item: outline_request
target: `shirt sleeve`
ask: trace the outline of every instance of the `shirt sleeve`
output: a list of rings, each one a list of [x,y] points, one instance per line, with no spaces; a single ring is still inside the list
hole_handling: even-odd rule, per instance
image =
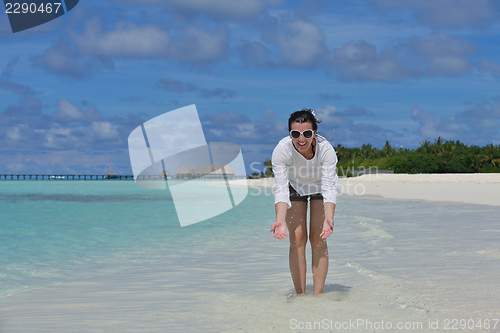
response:
[[[323,198],[324,203],[329,202],[336,204],[337,197],[338,193],[338,189],[341,188],[340,181],[337,175],[337,157],[335,151],[331,145],[327,144],[324,148],[322,154],[322,179],[321,186]]]
[[[272,169],[274,174],[275,180],[275,204],[279,202],[283,202],[287,203],[287,209],[291,208],[291,205],[289,191],[289,183],[286,162],[287,157],[286,152],[281,142],[274,150],[272,156]]]

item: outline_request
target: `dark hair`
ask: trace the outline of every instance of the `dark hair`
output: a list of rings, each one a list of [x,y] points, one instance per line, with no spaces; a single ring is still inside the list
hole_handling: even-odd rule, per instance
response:
[[[312,124],[312,128],[316,133],[317,129],[317,124],[322,122],[320,121],[322,120],[318,120],[313,113],[312,109],[308,109],[304,108],[304,109],[295,112],[291,114],[289,119],[288,122],[288,128],[290,132],[292,123],[304,123],[309,122]]]

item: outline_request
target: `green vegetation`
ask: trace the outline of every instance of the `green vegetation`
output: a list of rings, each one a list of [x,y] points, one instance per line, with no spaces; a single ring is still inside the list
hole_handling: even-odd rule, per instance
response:
[[[268,176],[269,176],[273,174],[272,169],[272,163],[270,159],[266,159],[264,162],[265,168],[266,166],[266,171],[265,175]]]
[[[362,147],[348,148],[339,144],[335,148],[339,160],[337,169],[339,176],[353,176],[353,170],[367,169],[378,170],[392,170],[396,173],[500,173],[500,145],[489,144],[483,147],[466,145],[458,141],[446,141],[439,137],[432,143],[427,140],[420,142],[420,147],[413,149],[393,148],[387,140],[382,149],[375,148],[370,144],[363,144]],[[253,175],[263,177],[272,175],[272,167],[270,158],[263,161],[267,172]]]
[[[426,140],[420,143],[420,147],[413,149],[393,148],[387,140],[383,149],[374,148],[371,144],[365,144],[361,147],[349,148],[338,145],[335,149],[339,158],[338,167],[339,174],[348,174],[350,170],[360,169],[372,167],[381,170],[393,170],[397,173],[500,173],[500,145],[489,144],[483,147],[466,145],[458,141],[446,141],[439,137],[432,143]]]

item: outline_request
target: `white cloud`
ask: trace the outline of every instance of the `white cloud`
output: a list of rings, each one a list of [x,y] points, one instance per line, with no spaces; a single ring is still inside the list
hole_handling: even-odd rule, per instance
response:
[[[412,71],[404,66],[402,61],[395,52],[383,51],[378,51],[374,45],[362,40],[358,41],[352,41],[345,43],[342,47],[333,49],[328,56],[327,67],[340,71],[339,79],[346,81],[357,80],[385,81],[392,80],[396,80],[410,77],[413,75]]]
[[[245,124],[236,124],[236,126],[238,138],[252,139],[256,138],[255,125],[251,123],[247,123]]]
[[[313,23],[301,19],[292,21],[288,19],[284,20],[274,19],[269,19],[261,25],[261,35],[262,41],[256,41],[246,42],[237,48],[243,63],[253,65],[258,67],[277,68],[284,67],[293,68],[310,69],[322,64],[324,55],[326,51],[324,38],[319,28]]]
[[[53,115],[53,119],[65,122],[80,121],[84,116],[84,112],[77,106],[70,102],[65,99],[61,99],[56,103],[58,110]]]
[[[203,126],[207,135],[206,139],[210,142],[225,141],[233,142],[239,144],[260,142],[260,144],[276,142],[287,134],[287,125],[283,122],[277,122],[275,119],[275,112],[271,109],[267,109],[260,119],[254,120],[250,119],[244,114],[231,111],[220,111],[219,113],[207,116],[202,118]]]
[[[242,60],[244,64],[248,65],[252,65],[258,67],[274,67],[270,60],[270,52],[268,48],[262,43],[257,41],[246,43],[238,47],[238,51]]]
[[[479,105],[465,111],[460,114],[462,117],[472,119],[483,119],[496,120],[496,119],[500,120],[500,105],[491,105],[485,104],[487,105]],[[491,120],[490,123],[491,125]],[[494,127],[496,126],[491,126]]]
[[[164,6],[170,8],[176,8],[182,12],[216,16],[227,18],[243,18],[253,16],[262,13],[267,5],[277,5],[283,2],[283,0],[247,0],[243,1],[225,0],[213,0],[209,1],[205,0],[124,0],[119,0],[121,4],[128,4],[141,5],[146,4]]]
[[[199,97],[204,98],[219,98],[224,99],[233,98],[237,95],[236,92],[230,89],[220,88],[216,87],[208,89],[209,88],[202,88],[190,83],[183,83],[177,80],[165,79],[160,79],[156,84],[156,88],[166,91],[171,91],[177,93],[192,93],[197,92]]]
[[[499,19],[500,15],[500,6],[498,1],[494,0],[393,0],[374,0],[379,6],[387,8],[394,8],[398,10],[410,10],[413,14],[417,21],[424,25],[434,28],[452,28],[471,27],[480,29],[484,29]]]
[[[339,111],[336,106],[329,104],[324,107],[315,109],[316,114],[322,121],[318,126],[319,134],[324,135],[328,140],[334,139],[336,143],[352,146],[358,146],[366,143],[370,143],[378,146],[383,145],[383,143],[396,135],[393,131],[385,129],[370,122],[366,123],[352,119],[361,116],[373,116],[373,114],[361,107],[350,106],[346,111]]]
[[[500,77],[500,64],[499,64],[495,62],[488,61],[484,59],[481,59],[478,64],[478,68],[480,71],[493,74],[496,77]]]
[[[419,126],[417,132],[423,139],[432,140],[441,137],[447,140],[459,140],[466,143],[473,142],[476,144],[487,144],[500,141],[500,106],[496,105],[479,105],[462,112],[458,112],[454,115],[445,117],[438,117],[423,111],[415,105],[411,109],[412,119],[417,122]]]
[[[65,99],[62,99],[56,102],[57,109],[58,110],[51,115],[51,119],[56,122],[61,124],[65,123],[80,122],[89,123],[103,120],[103,116],[99,113],[95,107],[91,107],[84,111],[83,112],[82,108],[72,103]]]
[[[109,57],[163,57],[167,54],[168,50],[169,37],[167,32],[157,27],[149,25],[138,26],[130,22],[124,21],[118,23],[114,31],[104,31],[101,21],[97,18],[93,18],[86,23],[85,31],[80,35],[76,34],[72,34],[80,52],[91,55]]]
[[[38,99],[30,98],[22,99],[17,105],[7,107],[0,115],[0,119],[5,120],[0,123],[0,149],[20,152],[37,151],[79,149],[90,149],[94,151],[100,151],[109,149],[125,148],[128,134],[143,121],[138,118],[130,117],[126,119],[119,117],[115,117],[109,120],[104,119],[102,115],[95,107],[91,107],[84,111],[76,105],[65,99],[59,100],[56,104],[56,111],[50,115],[40,112],[42,106]]]
[[[312,23],[304,21],[285,22],[284,26],[289,33],[287,34],[281,34],[277,37],[280,49],[279,60],[283,65],[291,67],[308,68],[316,66],[321,55],[325,52],[324,39],[317,26]]]
[[[339,73],[339,79],[345,81],[386,81],[416,78],[423,76],[459,76],[469,73],[473,67],[470,57],[478,52],[477,47],[466,40],[453,37],[438,33],[433,33],[420,37],[413,37],[392,50],[378,50],[374,45],[362,40],[347,42],[339,48],[333,48],[328,56],[327,67]]]
[[[439,33],[435,32],[420,38],[411,39],[409,43],[411,48],[415,50],[420,55],[431,58],[433,57],[448,56],[464,56],[476,52],[476,47],[466,40],[452,37]]]
[[[104,121],[106,122],[96,122],[92,123],[92,127],[91,127],[94,135],[99,139],[105,139],[109,140],[110,139],[119,140],[119,134],[116,128],[110,122]]]
[[[336,106],[332,105],[327,105],[323,108],[318,108],[314,110],[318,118],[323,122],[333,122],[338,114],[338,110]]]
[[[66,150],[46,150],[42,153],[38,154],[24,154],[17,152],[7,152],[3,153],[4,159],[0,159],[0,166],[6,173],[33,174],[104,174],[107,170],[111,169],[119,174],[131,174],[130,163],[126,149],[125,151],[117,149],[96,154],[92,151],[84,151],[77,149],[70,149]]]
[[[477,52],[477,48],[465,39],[460,39],[437,33],[433,33],[420,38],[412,38],[408,43],[408,48],[428,63],[425,72],[431,75],[440,75],[455,76],[467,73],[473,67],[469,56]]]
[[[226,58],[228,49],[227,40],[229,36],[228,28],[221,26],[213,29],[207,29],[195,27],[185,27],[179,34],[179,38],[172,39],[166,55],[167,58],[181,62],[186,62],[202,64],[207,63],[213,63]]]
[[[161,58],[183,62],[188,62],[202,64],[216,62],[226,57],[228,32],[227,28],[222,26],[211,28],[188,26],[184,26],[174,33],[172,38],[168,32],[158,27],[150,25],[139,25],[126,21],[120,21],[114,29],[108,30],[104,28],[99,18],[93,18],[87,22],[85,30],[81,34],[71,33],[80,54],[94,56],[100,58]]]
[[[22,138],[21,133],[20,127],[23,127],[23,125],[19,125],[21,126],[16,126],[8,128],[6,132],[6,135],[9,140],[16,141]]]
[[[37,66],[44,68],[48,71],[57,75],[68,77],[75,79],[80,79],[89,78],[90,76],[103,68],[112,69],[112,64],[104,62],[103,59],[83,59],[76,49],[68,41],[61,38],[57,38],[52,41],[52,46],[40,56],[31,57],[31,61]]]
[[[66,149],[69,147],[80,148],[82,142],[77,140],[74,136],[71,135],[71,129],[67,127],[61,127],[60,125],[54,124],[50,129],[43,131],[43,130],[38,132],[42,135],[42,145],[44,148],[61,149]]]
[[[413,120],[419,123],[418,133],[425,139],[433,139],[438,137],[442,137],[449,138],[451,133],[444,133],[438,130],[438,128],[441,123],[441,119],[435,117],[429,113],[423,111],[415,105],[413,105],[411,111],[411,115]]]
[[[35,91],[31,88],[27,86],[18,84],[9,80],[5,80],[0,78],[0,89],[2,89],[15,93],[19,95],[31,95],[35,94]]]

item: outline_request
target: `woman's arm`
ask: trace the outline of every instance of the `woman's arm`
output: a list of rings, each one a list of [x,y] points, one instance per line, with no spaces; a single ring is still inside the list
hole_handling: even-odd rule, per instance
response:
[[[272,167],[275,179],[275,204],[276,220],[270,231],[274,232],[274,237],[277,239],[285,239],[288,235],[286,229],[286,224],[285,222],[287,209],[291,207],[291,203],[289,197],[289,184],[286,163],[287,155],[283,146],[279,144],[278,145],[273,152],[272,157]]]
[[[277,239],[284,239],[290,235],[287,234],[286,227],[286,222],[285,222],[287,207],[287,203],[283,202],[278,202],[275,204],[276,218],[276,222],[272,224],[271,232],[274,232],[274,237]]]
[[[336,204],[336,201],[338,193],[338,188],[336,183],[338,179],[337,174],[337,157],[335,151],[331,145],[328,142],[321,147],[320,158],[321,167],[322,173],[321,192],[324,199],[324,203],[331,203]],[[325,212],[325,217],[330,216],[333,218],[333,213],[326,215],[330,210]]]
[[[322,194],[324,198],[324,209],[325,219],[322,233],[319,235],[325,240],[333,231],[334,222],[333,221],[338,192],[336,184],[336,180],[338,179],[336,171],[337,159],[336,153],[332,146],[328,143],[323,146],[321,159],[322,169]]]
[[[333,221],[336,204],[335,204],[331,202],[326,202],[325,201],[324,206],[325,219],[332,219]]]
[[[287,204],[284,202],[278,202],[275,204],[276,220],[278,222],[285,222],[286,215],[287,209]]]
[[[287,161],[290,158],[289,153],[286,149],[285,145],[280,142],[273,152],[271,162],[272,160],[272,170],[274,175],[275,183],[275,204],[280,202],[284,202],[287,204],[287,208],[291,208],[291,203],[289,197],[289,183],[287,169]],[[286,215],[286,210],[284,214]]]
[[[319,235],[324,239],[325,239],[332,234],[334,225],[334,221],[333,221],[336,204],[335,204],[331,202],[324,202],[324,208],[325,220],[323,226],[323,230],[321,234]]]

